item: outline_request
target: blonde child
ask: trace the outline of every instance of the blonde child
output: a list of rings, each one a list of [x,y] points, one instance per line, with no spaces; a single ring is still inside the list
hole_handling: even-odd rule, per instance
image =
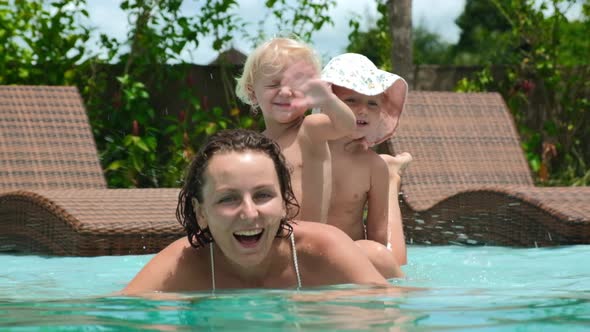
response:
[[[355,117],[350,108],[333,93],[327,83],[320,79],[320,64],[317,56],[311,47],[299,41],[289,38],[273,38],[256,48],[247,58],[242,75],[237,81],[236,94],[245,103],[262,112],[266,128],[263,133],[277,142],[286,158],[292,168],[293,191],[300,205],[300,213],[297,219],[326,223],[332,187],[331,158],[328,141],[353,134],[355,127]],[[319,108],[323,113],[305,116],[305,112],[312,108]]]
[[[322,79],[332,84],[332,91],[352,109],[356,118],[356,129],[354,134],[331,141],[330,146],[332,160],[333,192],[329,210],[328,223],[340,228],[369,253],[374,264],[379,266],[379,261],[388,262],[388,255],[393,255],[399,265],[406,264],[407,258],[398,198],[401,171],[412,159],[410,154],[404,153],[396,156],[380,155],[368,148],[384,141],[393,135],[404,107],[408,88],[406,82],[399,76],[379,69],[366,57],[360,54],[348,53],[333,58],[322,71]],[[367,207],[366,221],[363,225],[364,211]]]

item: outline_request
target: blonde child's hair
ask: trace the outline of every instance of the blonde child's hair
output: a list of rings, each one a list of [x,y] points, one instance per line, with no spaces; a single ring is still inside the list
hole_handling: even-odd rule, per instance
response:
[[[293,38],[281,37],[275,37],[257,47],[248,57],[244,65],[243,72],[241,76],[237,78],[236,92],[236,96],[245,103],[249,105],[254,109],[257,109],[259,105],[253,101],[253,86],[257,77],[261,72],[265,75],[273,75],[281,71],[288,65],[297,61],[305,61],[314,66],[319,72],[321,68],[320,60],[313,48],[302,41]]]

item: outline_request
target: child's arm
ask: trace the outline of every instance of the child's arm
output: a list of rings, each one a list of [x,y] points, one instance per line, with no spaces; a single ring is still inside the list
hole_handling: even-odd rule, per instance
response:
[[[312,139],[315,138],[327,140],[333,140],[353,134],[356,128],[356,118],[349,106],[332,94],[330,89],[331,99],[316,107],[322,109],[322,113],[308,115],[304,120],[302,126]]]
[[[328,83],[320,79],[318,74],[313,67],[304,62],[299,62],[289,67],[284,74],[281,84],[290,87],[294,90],[295,98],[291,102],[292,107],[299,109],[321,108],[322,114],[312,114],[305,117],[302,126],[312,139],[329,140],[337,139],[352,134],[356,128],[356,117],[350,108],[333,93]]]

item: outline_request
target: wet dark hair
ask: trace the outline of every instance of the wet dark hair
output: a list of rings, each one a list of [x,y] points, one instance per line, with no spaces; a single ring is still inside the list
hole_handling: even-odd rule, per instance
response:
[[[287,214],[280,222],[280,226],[276,237],[286,237],[290,235],[293,229],[291,223],[292,219],[298,214],[300,207],[292,190],[290,172],[285,159],[280,151],[280,147],[271,139],[256,131],[241,129],[233,129],[220,131],[210,136],[194,157],[188,169],[179,197],[176,213],[176,217],[187,233],[189,242],[193,247],[198,248],[214,241],[208,228],[202,230],[197,221],[192,198],[196,198],[199,203],[203,203],[203,187],[205,183],[204,174],[207,168],[209,160],[215,155],[219,153],[252,151],[263,153],[273,160],[279,182],[281,194]]]

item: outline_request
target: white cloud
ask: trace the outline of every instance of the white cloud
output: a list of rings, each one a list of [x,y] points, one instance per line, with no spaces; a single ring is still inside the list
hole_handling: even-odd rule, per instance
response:
[[[100,32],[119,39],[124,38],[128,28],[128,23],[126,15],[119,7],[121,1],[113,0],[87,0],[88,10],[90,17],[91,24],[97,28]]]
[[[413,24],[414,26],[421,25],[425,26],[430,31],[438,33],[442,38],[449,42],[454,43],[458,41],[460,31],[454,22],[457,17],[463,12],[465,4],[465,0],[442,1],[418,0],[413,0],[412,16]]]

